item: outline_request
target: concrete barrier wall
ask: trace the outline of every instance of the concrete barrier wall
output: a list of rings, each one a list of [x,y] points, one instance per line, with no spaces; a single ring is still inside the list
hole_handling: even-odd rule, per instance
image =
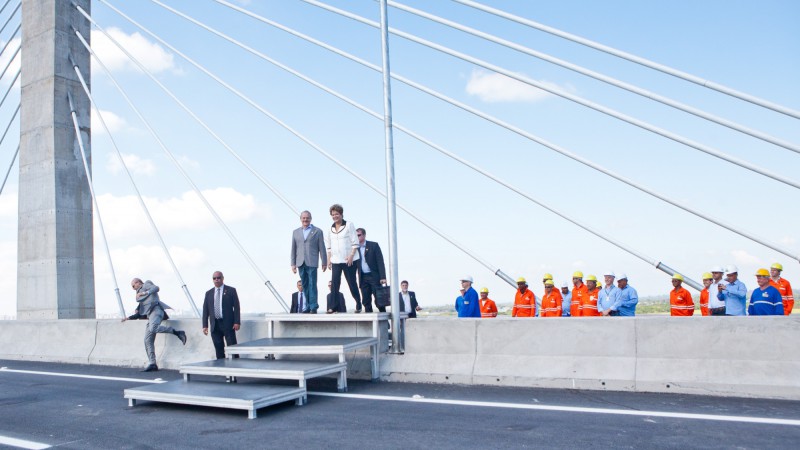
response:
[[[800,399],[800,316],[772,317],[671,318],[667,317],[542,319],[518,320],[509,318],[483,319],[422,318],[406,321],[406,350],[404,355],[385,354],[381,356],[382,379],[393,381],[685,393]],[[146,363],[143,341],[145,321],[89,320],[63,320],[59,321],[0,321],[0,359],[41,361],[143,367]],[[203,335],[197,319],[167,321],[170,326],[187,331],[188,341],[185,348],[175,336],[159,335],[155,341],[159,367],[176,370],[183,363],[214,359],[214,350],[210,337]],[[316,324],[283,323],[276,326],[276,336],[371,336],[369,323]],[[349,377],[369,378],[369,352],[362,350],[348,355]],[[238,334],[240,342],[266,337],[269,329],[263,320],[246,320]],[[386,342],[386,330],[382,328],[382,341]]]
[[[82,320],[22,320],[0,321],[0,359],[106,365],[124,367],[144,367],[148,363],[144,347],[144,334],[147,320],[135,320],[123,322],[114,319],[100,320],[86,319]],[[210,336],[203,335],[199,319],[166,320],[164,324],[187,333],[187,345],[183,345],[177,337],[167,334],[158,334],[154,342],[158,367],[166,369],[178,369],[182,364],[215,359],[215,351]],[[344,322],[311,324],[289,323],[276,324],[275,337],[312,336],[373,336],[371,323]],[[347,355],[349,376],[356,378],[371,379],[371,357],[368,349],[351,352]],[[244,320],[237,336],[238,342],[245,342],[269,336],[268,325],[264,320]],[[384,326],[381,339],[384,352],[387,346],[388,335]],[[323,356],[317,359],[337,360],[336,356]]]
[[[509,318],[485,319],[452,319],[426,318],[406,321],[406,355],[385,355],[382,362],[384,380],[400,381],[662,392],[800,399],[800,316],[766,317],[675,318],[655,316],[630,318],[587,318],[518,320]]]

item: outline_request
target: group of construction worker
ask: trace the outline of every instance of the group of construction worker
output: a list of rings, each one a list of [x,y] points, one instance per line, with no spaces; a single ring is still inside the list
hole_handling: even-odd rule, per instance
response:
[[[596,275],[584,275],[580,270],[572,274],[572,290],[567,282],[562,283],[560,290],[555,287],[552,274],[544,273],[542,281],[545,293],[539,298],[530,289],[524,277],[518,278],[512,317],[624,316],[634,316],[638,302],[638,295],[635,289],[629,285],[627,275],[606,271],[603,275],[603,286],[599,284]],[[765,267],[755,272],[758,288],[751,293],[749,308],[746,304],[747,288],[738,278],[738,268],[732,265],[723,270],[719,265],[702,275],[704,287],[700,294],[700,311],[703,316],[770,315],[789,315],[793,309],[794,299],[790,283],[780,276],[784,267],[779,263],[774,263],[768,271]],[[456,309],[460,317],[475,317],[492,318],[498,315],[497,305],[489,296],[489,288],[481,287],[479,299],[475,294],[470,276],[461,279],[462,291],[456,302]],[[695,304],[691,293],[683,287],[684,277],[675,273],[672,278],[673,288],[670,293],[670,315],[675,316],[690,316],[694,314]]]
[[[794,304],[794,298],[790,282],[782,277],[783,265],[775,262],[769,269],[761,268],[756,271],[755,276],[758,287],[751,292],[749,307],[747,304],[747,289],[744,283],[738,279],[738,267],[731,265],[724,270],[719,265],[702,275],[704,287],[700,293],[700,311],[703,316],[790,315]],[[670,312],[672,316],[690,316],[694,314],[695,306],[691,293],[682,286],[684,278],[681,274],[674,274],[672,280],[673,289],[670,293]]]

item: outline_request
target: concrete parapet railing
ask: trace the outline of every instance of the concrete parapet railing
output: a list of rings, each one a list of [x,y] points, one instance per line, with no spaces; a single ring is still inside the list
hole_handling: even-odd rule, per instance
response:
[[[800,339],[800,316],[784,317],[705,317],[673,318],[669,317],[522,319],[503,318],[489,319],[452,319],[432,318],[408,320],[406,324],[405,355],[385,355],[382,362],[383,379],[398,381],[660,392],[800,399],[800,353],[795,350]]]
[[[144,347],[144,334],[147,320],[133,320],[122,323],[119,319],[82,319],[78,320],[12,320],[0,322],[0,359],[104,365],[123,367],[143,367],[148,363]],[[187,332],[187,345],[183,345],[177,337],[167,334],[158,334],[155,341],[157,363],[160,368],[178,370],[182,364],[215,359],[215,352],[210,336],[203,335],[199,319],[180,319],[166,321],[162,324]],[[320,324],[315,328],[302,323],[277,325],[275,337],[348,336],[371,336],[370,325],[348,322],[336,324]],[[348,355],[348,377],[371,379],[370,350],[360,350]],[[268,324],[264,320],[243,320],[241,329],[237,334],[238,343],[268,337]],[[336,360],[336,356],[324,355],[316,358]],[[315,358],[307,354],[303,359]]]
[[[384,380],[393,381],[683,393],[792,399],[800,399],[800,316],[782,317],[670,317],[519,319],[506,318],[484,319],[424,318],[406,320],[405,355],[386,354],[381,356],[381,373]],[[0,322],[0,359],[41,361],[140,367],[146,364],[143,340],[146,321],[88,320],[8,321]],[[185,348],[175,336],[161,334],[156,339],[156,351],[159,367],[177,370],[181,364],[213,359],[214,351],[210,337],[203,335],[198,319],[181,319],[165,323],[187,332],[188,340]],[[315,327],[282,323],[276,329],[276,336],[366,335],[362,325],[344,323]],[[369,352],[359,351],[348,356],[348,377],[369,378]],[[237,335],[240,343],[268,336],[267,323],[262,320],[246,320]]]

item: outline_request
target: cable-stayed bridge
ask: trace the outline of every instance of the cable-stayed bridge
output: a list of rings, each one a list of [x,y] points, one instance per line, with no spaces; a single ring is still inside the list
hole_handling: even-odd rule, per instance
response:
[[[790,278],[798,253],[792,200],[797,198],[798,97],[790,82],[798,67],[792,51],[800,45],[786,22],[797,7],[777,2],[773,8],[755,8],[763,19],[750,25],[762,45],[735,40],[746,11],[727,10],[725,22],[711,15],[711,8],[688,15],[674,6],[650,6],[661,19],[647,24],[638,10],[621,11],[567,30],[534,20],[540,14],[558,22],[566,10],[462,1],[388,3],[392,126],[397,196],[397,272],[432,304],[450,303],[457,293],[456,279],[469,272],[501,299],[513,296],[506,283],[521,275],[535,281],[546,271],[564,280],[573,272],[625,271],[642,294],[667,292],[673,271],[695,280],[712,265],[738,263],[745,278],[759,266],[782,260]],[[56,57],[58,70],[72,81],[55,122],[72,133],[73,169],[83,170],[81,150],[92,160],[97,209],[84,191],[83,208],[94,213],[94,274],[98,313],[118,314],[131,276],[157,279],[177,306],[192,315],[214,269],[246,294],[245,311],[278,311],[295,285],[287,261],[290,233],[301,209],[311,210],[316,226],[327,227],[329,205],[342,202],[346,218],[368,230],[368,239],[380,242],[388,256],[386,141],[381,35],[377,2],[138,2],[134,4],[99,0],[90,5],[63,3],[74,24],[66,27],[69,45]],[[17,105],[26,117],[15,82],[27,83],[25,65],[47,66],[21,52],[26,2],[7,1],[1,13],[5,95],[3,103],[4,141],[10,175],[1,200],[14,207]],[[67,94],[76,97],[74,118],[64,114]],[[93,136],[79,143],[73,130],[90,128]]]

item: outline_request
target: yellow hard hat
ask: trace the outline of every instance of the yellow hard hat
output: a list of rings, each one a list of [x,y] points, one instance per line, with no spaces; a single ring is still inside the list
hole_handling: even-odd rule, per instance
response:
[[[597,282],[597,279],[595,275],[589,275],[587,276],[586,277],[586,281],[593,281]]]
[[[772,269],[776,269],[780,271],[783,271],[783,267],[782,264],[778,263],[774,263],[771,267]]]
[[[575,278],[583,278],[583,273],[581,271],[577,271],[573,273],[572,277]]]
[[[702,274],[702,278],[703,280],[708,279],[713,279],[713,277],[711,273],[709,272],[707,272]]]
[[[757,270],[755,274],[757,276],[762,276],[769,277],[770,275],[769,271],[768,270],[764,268],[761,268]]]
[[[480,289],[480,293],[489,293],[489,291],[487,287],[484,287]]]
[[[547,286],[554,286],[554,283],[552,279],[547,279],[544,281],[544,285]]]
[[[684,277],[681,275],[676,273],[676,274],[673,275],[672,279],[682,281],[684,281]]]
[[[523,277],[519,277],[516,282],[519,283],[527,283],[525,278]]]
[[[553,279],[553,275],[549,273],[545,273],[543,276],[543,280],[551,280]]]

